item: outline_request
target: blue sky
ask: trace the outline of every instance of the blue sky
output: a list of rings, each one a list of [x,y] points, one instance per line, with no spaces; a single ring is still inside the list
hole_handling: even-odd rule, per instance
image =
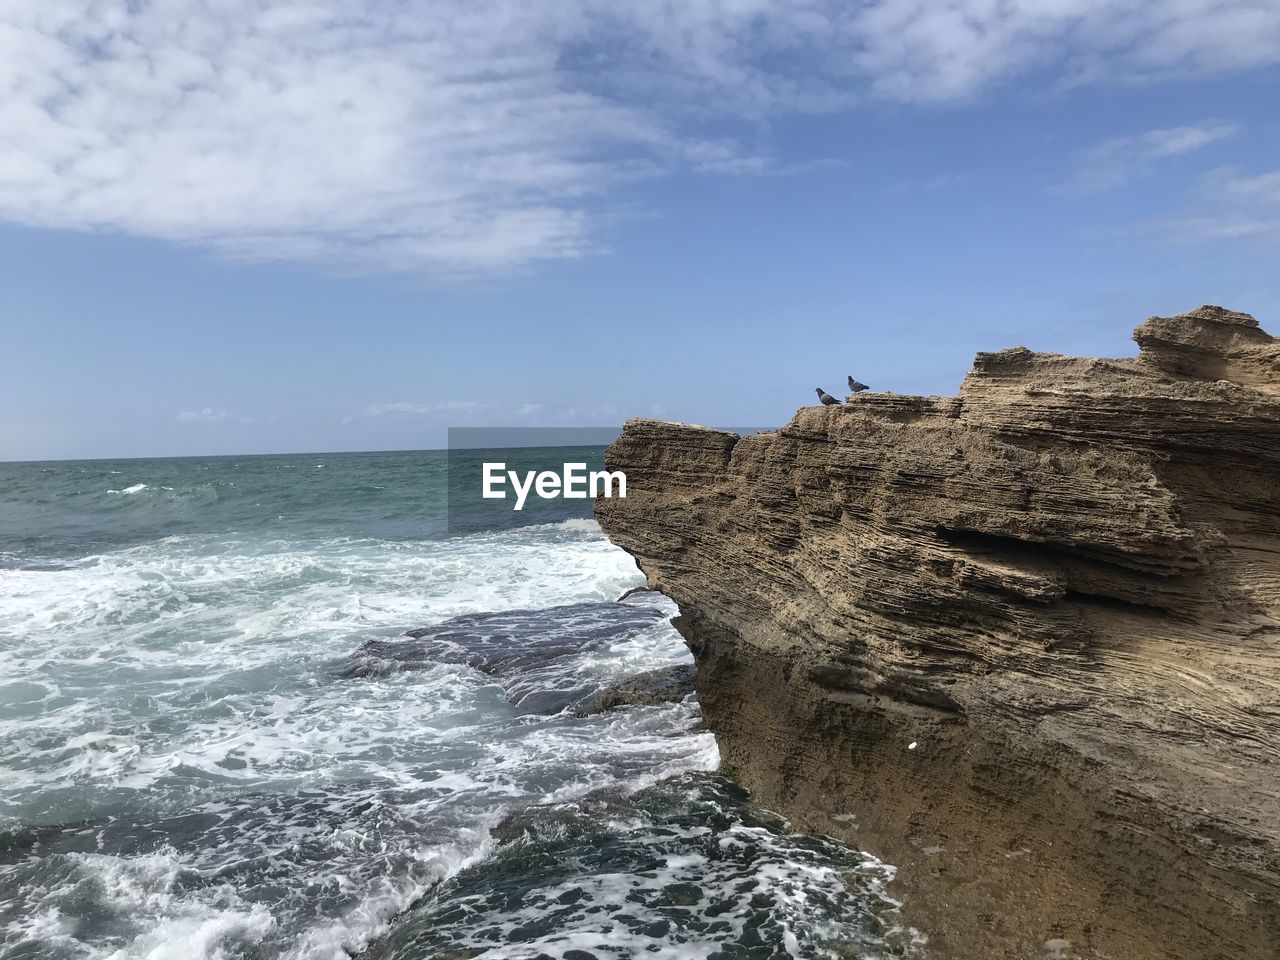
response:
[[[723,425],[779,425],[821,385],[837,393],[847,372],[881,390],[952,393],[978,350],[1015,346],[1088,354],[1131,355],[1130,330],[1148,315],[1222,302],[1280,330],[1280,7],[1229,0],[1036,2],[758,2],[474,4],[278,3],[168,4],[18,0],[0,18],[0,459],[441,447],[447,426],[600,426],[643,415]]]

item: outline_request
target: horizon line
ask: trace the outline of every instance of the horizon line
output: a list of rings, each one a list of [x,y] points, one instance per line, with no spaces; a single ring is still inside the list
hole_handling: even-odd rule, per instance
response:
[[[247,453],[194,454],[90,457],[71,457],[12,459],[0,459],[0,466],[33,464],[100,463],[151,460],[177,460],[325,456],[340,456],[366,454],[397,454],[471,452],[483,450],[524,449],[548,449],[560,447],[607,447],[608,443],[592,444],[550,443],[538,445],[485,447],[455,447],[329,450],[307,451],[282,451]]]

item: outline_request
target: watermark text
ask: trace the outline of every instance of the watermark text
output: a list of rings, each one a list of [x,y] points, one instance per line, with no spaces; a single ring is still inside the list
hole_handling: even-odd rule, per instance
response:
[[[550,470],[521,472],[507,469],[506,462],[484,462],[482,469],[482,497],[486,499],[505,499],[509,495],[506,488],[508,483],[515,495],[514,511],[522,511],[530,492],[542,499],[573,499],[626,497],[626,477],[624,472],[603,470],[589,471],[585,462],[564,463],[560,473]]]

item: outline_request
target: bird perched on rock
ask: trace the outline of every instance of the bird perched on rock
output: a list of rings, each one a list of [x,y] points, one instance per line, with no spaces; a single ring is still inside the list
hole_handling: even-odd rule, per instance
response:
[[[826,392],[820,387],[816,388],[816,392],[822,404],[827,405],[837,405],[842,402]]]
[[[858,381],[850,375],[848,378],[848,386],[851,392],[856,394],[870,389],[869,386]]]

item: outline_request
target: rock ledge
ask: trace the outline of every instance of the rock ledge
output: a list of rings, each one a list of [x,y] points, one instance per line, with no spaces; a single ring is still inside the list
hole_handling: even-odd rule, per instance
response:
[[[628,498],[596,501],[602,527],[682,609],[678,625],[697,658],[696,690],[727,767],[762,803],[787,813],[797,825],[841,837],[897,865],[907,920],[929,936],[929,953],[948,960],[1049,955],[1144,960],[1274,958],[1280,941],[1280,345],[1248,315],[1208,306],[1176,317],[1150,319],[1136,330],[1137,359],[1083,359],[1016,349],[978,355],[956,398],[853,395],[843,407],[803,407],[783,429],[750,436],[646,420],[629,421],[605,461],[628,475]]]

